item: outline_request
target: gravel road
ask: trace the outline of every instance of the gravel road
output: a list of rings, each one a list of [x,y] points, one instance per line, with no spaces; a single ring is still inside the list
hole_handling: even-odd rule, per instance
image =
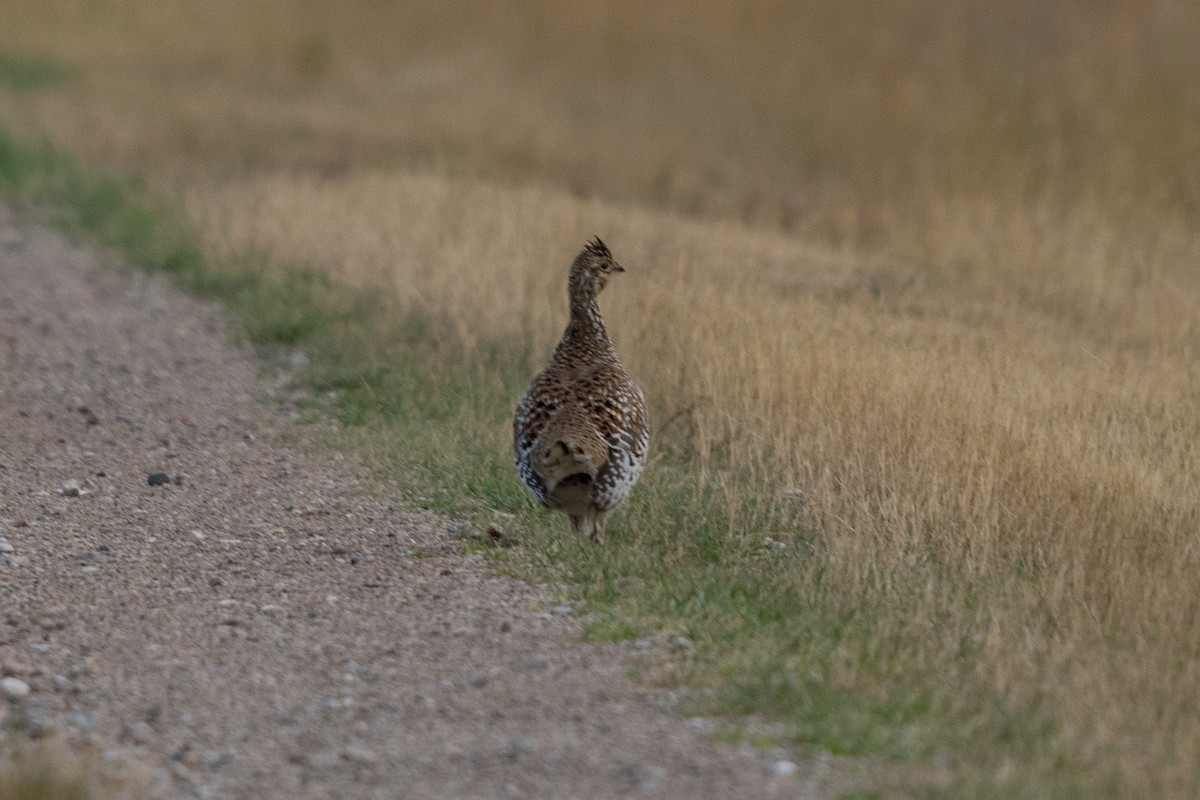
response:
[[[672,692],[635,683],[626,676],[637,661],[665,657],[667,643],[580,644],[578,619],[545,589],[496,574],[482,556],[463,555],[448,520],[402,508],[363,492],[353,458],[305,445],[314,428],[300,424],[283,377],[264,378],[250,351],[230,344],[221,312],[50,231],[16,222],[11,211],[0,207],[0,696],[0,741],[41,737],[82,755],[103,797],[202,798],[689,798],[828,797],[845,784],[844,771],[832,759],[710,741],[712,721],[680,717]]]

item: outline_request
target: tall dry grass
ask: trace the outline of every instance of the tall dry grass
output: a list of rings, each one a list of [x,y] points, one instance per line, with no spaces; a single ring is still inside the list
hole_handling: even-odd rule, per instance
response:
[[[440,318],[467,355],[499,341],[544,354],[562,329],[564,268],[585,238],[599,232],[631,268],[602,299],[620,353],[650,392],[659,419],[688,427],[695,474],[747,473],[769,502],[799,504],[817,532],[845,606],[881,608],[880,636],[946,659],[967,651],[978,684],[1017,707],[1049,707],[1065,747],[1084,763],[1112,768],[1125,796],[1193,796],[1200,778],[1198,534],[1200,522],[1200,108],[1200,16],[1189,2],[944,4],[896,0],[864,10],[839,3],[655,6],[624,2],[511,6],[469,1],[445,6],[301,3],[125,3],[6,3],[0,10],[0,43],[66,57],[86,67],[87,84],[35,100],[35,115],[81,153],[146,169],[179,192],[215,250],[248,248],[325,267],[344,281],[383,289],[401,308]],[[948,687],[936,701],[953,707],[978,702]]]

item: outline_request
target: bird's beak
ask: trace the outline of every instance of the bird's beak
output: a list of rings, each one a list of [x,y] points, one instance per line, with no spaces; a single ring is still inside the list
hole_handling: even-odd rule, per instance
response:
[[[614,267],[613,272],[625,272],[625,267],[619,263],[614,262]]]

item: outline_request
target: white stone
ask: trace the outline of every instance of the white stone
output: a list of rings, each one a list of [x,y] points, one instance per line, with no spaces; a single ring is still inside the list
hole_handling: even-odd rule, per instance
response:
[[[6,677],[0,681],[0,692],[7,700],[17,700],[22,699],[29,695],[30,691],[29,685],[20,679],[13,677]]]

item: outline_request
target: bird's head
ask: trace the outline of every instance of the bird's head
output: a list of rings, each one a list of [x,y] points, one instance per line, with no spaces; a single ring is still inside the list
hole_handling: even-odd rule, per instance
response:
[[[604,289],[610,276],[615,273],[624,272],[625,268],[615,260],[608,248],[599,237],[594,237],[583,249],[576,258],[571,268],[570,281],[572,293],[579,291],[599,293]]]

